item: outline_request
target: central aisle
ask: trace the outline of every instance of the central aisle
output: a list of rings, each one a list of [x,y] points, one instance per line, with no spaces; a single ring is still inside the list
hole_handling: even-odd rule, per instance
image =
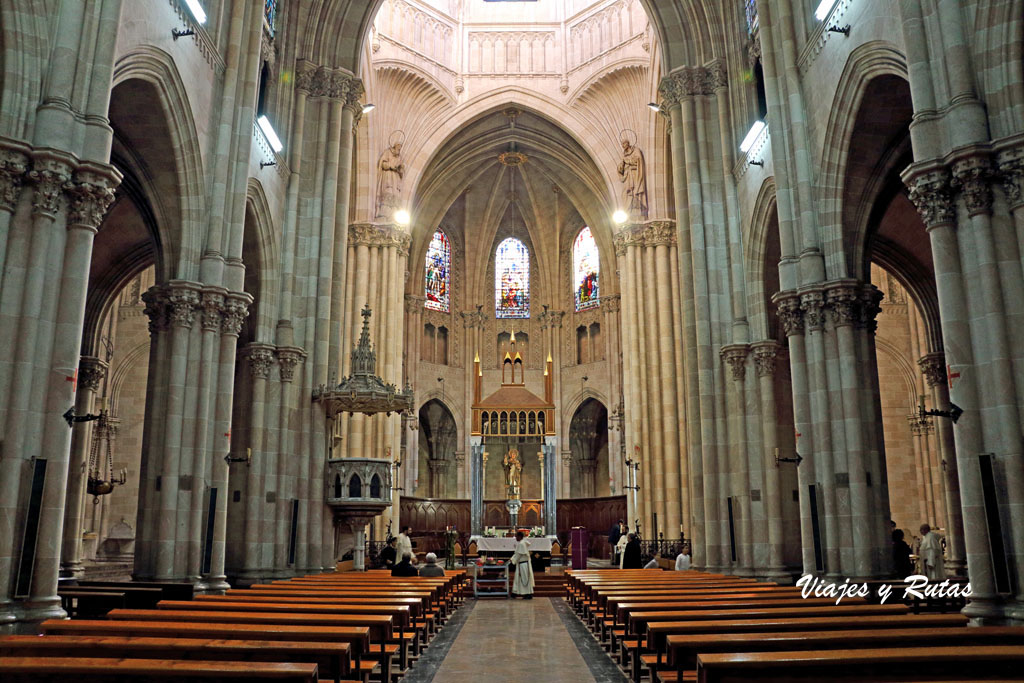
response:
[[[434,677],[434,681],[448,683],[473,682],[491,680],[501,683],[542,683],[546,681],[558,681],[562,683],[594,683],[595,679],[550,599],[541,597],[530,600],[478,600]]]

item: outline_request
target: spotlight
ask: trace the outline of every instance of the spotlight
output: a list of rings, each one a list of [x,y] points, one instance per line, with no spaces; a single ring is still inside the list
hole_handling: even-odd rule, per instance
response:
[[[362,106],[362,111],[361,109],[362,114],[366,114],[370,112],[375,109],[376,105],[372,103],[367,103]]]
[[[400,225],[405,226],[410,223],[410,215],[408,211],[404,209],[400,209],[395,212],[394,217],[395,222]]]
[[[257,119],[257,123],[274,152],[279,152],[283,149],[283,145],[266,116],[262,115]]]
[[[821,0],[815,12],[815,16],[818,21],[823,21],[830,13],[834,5],[836,0]]]
[[[628,219],[628,215],[624,210],[619,209],[614,212],[612,216],[613,221],[617,224],[621,224],[625,223]]]
[[[749,151],[766,126],[763,120],[757,120],[752,125],[748,133],[741,143],[739,148],[741,152],[746,153]]]
[[[660,112],[661,108],[659,104],[654,102],[650,102],[647,106],[653,111],[656,112]]]
[[[207,17],[199,0],[185,0],[186,4],[198,24],[205,24]]]

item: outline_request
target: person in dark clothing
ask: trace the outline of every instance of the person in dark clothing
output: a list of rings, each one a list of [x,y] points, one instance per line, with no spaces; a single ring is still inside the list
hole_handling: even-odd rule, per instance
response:
[[[622,534],[623,520],[619,519],[611,528],[608,534],[608,544],[614,548]]]
[[[417,569],[412,564],[412,555],[409,551],[403,554],[402,559],[399,563],[395,565],[391,572],[391,576],[408,577],[414,577],[419,575]]]
[[[393,569],[396,563],[397,558],[396,543],[396,539],[391,537],[382,551],[379,557],[380,567],[386,569]]]
[[[904,541],[904,532],[900,529],[895,529],[892,533],[892,537],[893,547],[892,547],[894,571],[897,577],[902,579],[915,573],[910,558],[911,549],[908,544]]]
[[[640,542],[634,533],[628,534],[628,541],[624,550],[623,569],[641,569],[643,566]]]

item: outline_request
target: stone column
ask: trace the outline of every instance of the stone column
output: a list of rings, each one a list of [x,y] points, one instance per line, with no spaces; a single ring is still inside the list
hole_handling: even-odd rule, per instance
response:
[[[729,467],[729,487],[732,494],[738,556],[737,575],[753,576],[753,560],[752,553],[753,535],[749,469],[743,436],[746,401],[744,386],[748,347],[744,344],[722,346],[721,355],[730,368],[731,382],[726,396],[730,450]]]
[[[275,360],[273,347],[266,344],[250,343],[245,350],[251,376],[251,401],[247,447],[251,453],[251,460],[247,465],[245,480],[245,532],[243,562],[240,578],[250,580],[259,578],[262,570],[267,568],[266,561],[273,558],[263,558],[260,549],[263,542],[261,524],[266,475],[264,471],[266,455],[265,404],[270,371]]]
[[[943,486],[946,499],[947,520],[946,533],[946,565],[948,573],[958,576],[965,576],[967,568],[964,551],[963,526],[960,486],[953,426],[950,420],[943,418],[936,418],[936,433],[943,478]],[[947,410],[950,402],[948,381],[944,353],[940,351],[927,354],[919,359],[918,363],[927,384],[931,391],[933,405],[940,410]]]
[[[281,398],[280,403],[280,453],[278,459],[278,499],[276,507],[275,552],[274,564],[275,574],[283,576],[295,575],[296,562],[290,559],[292,500],[298,498],[298,462],[291,456],[295,451],[295,436],[292,427],[292,419],[297,398],[293,381],[296,367],[303,361],[306,355],[302,349],[295,347],[277,347],[276,351],[279,373]],[[298,530],[295,537],[297,546]]]
[[[469,441],[471,464],[470,462],[471,474],[470,494],[471,500],[471,523],[470,534],[479,536],[483,531],[483,519],[484,473],[486,462],[483,451],[482,437],[470,437]]]
[[[775,340],[765,340],[751,344],[758,384],[761,409],[762,451],[761,455],[765,477],[766,494],[764,498],[766,502],[768,560],[767,579],[778,579],[787,576],[783,560],[783,531],[782,494],[779,467],[774,457],[778,455],[777,410],[775,399],[775,372],[779,346]]]
[[[79,578],[83,575],[82,548],[83,518],[92,430],[92,423],[77,423],[73,429],[67,495],[65,507],[64,530],[61,557],[61,576]],[[95,400],[109,368],[107,361],[91,356],[82,356],[79,365],[78,377],[79,389],[75,396],[75,414],[80,416],[92,413],[95,408]]]

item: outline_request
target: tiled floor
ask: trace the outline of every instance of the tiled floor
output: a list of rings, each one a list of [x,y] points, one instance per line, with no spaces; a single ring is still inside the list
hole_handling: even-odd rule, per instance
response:
[[[476,683],[483,680],[505,683],[614,683],[625,680],[582,625],[570,632],[574,618],[561,599],[536,598],[532,600],[470,600],[458,612],[469,611],[464,623],[449,623],[406,678],[422,683]],[[442,639],[453,625],[459,628],[449,649]],[[439,667],[436,660],[443,657]]]

